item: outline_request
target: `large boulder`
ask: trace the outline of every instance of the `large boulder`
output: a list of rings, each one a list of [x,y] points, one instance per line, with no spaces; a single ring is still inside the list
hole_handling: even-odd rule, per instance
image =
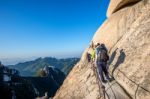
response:
[[[149,0],[140,0],[142,1],[131,4],[129,6],[119,10],[110,16],[97,31],[94,36],[92,40],[93,41],[95,45],[97,42],[103,43],[105,44],[109,51],[110,56],[109,67],[109,71],[111,75],[115,78],[115,83],[110,83],[111,87],[110,90],[106,90],[107,94],[108,94],[110,99],[126,99],[130,98],[137,99],[149,99],[150,95],[150,39],[150,5]],[[101,88],[99,91],[98,86],[95,76],[91,68],[90,69],[91,65],[87,63],[86,58],[86,54],[88,50],[89,49],[86,49],[78,65],[75,66],[72,71],[64,82],[63,86],[59,90],[54,98],[55,99],[64,99],[62,98],[69,99],[99,99],[102,95],[102,94],[98,92],[100,91],[101,93]],[[114,0],[110,1],[113,2],[117,4],[123,0]],[[109,87],[109,83],[108,86],[106,83],[106,88]],[[124,2],[125,2],[130,1],[128,0],[124,0]],[[130,4],[129,3],[123,3],[126,5]],[[110,92],[112,89],[114,92]]]
[[[52,99],[85,99],[83,98],[88,99],[97,99],[99,96],[100,98],[98,86],[96,80],[96,79],[93,72],[91,68],[91,65],[88,65],[86,62],[80,61],[81,62],[77,64],[73,69],[66,79],[61,87],[57,92],[56,96]]]
[[[144,14],[149,14],[149,3],[145,3],[145,1],[142,1],[134,5],[127,8],[125,8],[121,10],[120,10],[107,19],[97,31],[94,36],[92,40],[94,43],[94,44],[98,43],[96,42],[105,43],[106,46],[110,51],[112,47],[116,45],[116,43],[125,35],[123,34],[127,34],[132,28],[132,27],[139,17]]]
[[[107,13],[107,17],[111,16],[112,14],[120,9],[134,4],[134,3],[138,3],[137,2],[142,0],[110,0],[110,2]]]
[[[96,33],[93,39],[94,43],[99,42],[105,43],[108,48],[110,52],[111,57],[113,57],[110,63],[110,70],[112,74],[120,85],[129,93],[132,98],[141,99],[149,99],[150,95],[150,77],[149,79],[150,71],[150,66],[149,68],[150,60],[150,12],[150,7],[149,0],[143,0],[132,6],[123,9],[118,11],[109,17],[102,26]]]

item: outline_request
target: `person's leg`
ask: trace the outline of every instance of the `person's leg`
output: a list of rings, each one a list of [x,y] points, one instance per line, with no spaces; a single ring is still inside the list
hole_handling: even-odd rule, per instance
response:
[[[103,74],[102,65],[101,63],[97,63],[98,73],[99,73],[99,77],[102,82],[106,82],[105,81]]]
[[[106,67],[106,63],[103,63],[102,68],[103,71],[107,80],[110,80],[109,74],[107,68]]]

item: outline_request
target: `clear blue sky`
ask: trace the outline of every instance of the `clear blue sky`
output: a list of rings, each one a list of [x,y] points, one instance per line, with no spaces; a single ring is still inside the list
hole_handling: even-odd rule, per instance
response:
[[[106,13],[109,1],[110,0],[0,0],[0,58],[19,58],[37,56],[37,57],[44,56],[54,56],[59,57],[57,56],[66,57],[79,56],[84,50],[87,47],[95,32],[102,23],[106,18]]]

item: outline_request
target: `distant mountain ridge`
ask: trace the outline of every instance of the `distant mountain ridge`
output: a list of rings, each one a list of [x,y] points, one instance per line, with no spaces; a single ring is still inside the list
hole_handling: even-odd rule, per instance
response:
[[[37,71],[42,68],[46,66],[53,66],[59,69],[67,75],[75,64],[79,61],[79,58],[70,58],[62,59],[58,59],[51,57],[46,57],[44,58],[38,58],[32,61],[30,61],[19,63],[15,65],[8,65],[8,67],[17,69],[18,70],[19,70],[22,76],[32,76],[36,75]]]

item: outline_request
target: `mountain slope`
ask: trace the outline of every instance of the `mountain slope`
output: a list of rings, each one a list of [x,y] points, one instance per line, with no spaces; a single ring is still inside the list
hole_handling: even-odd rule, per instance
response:
[[[64,80],[66,77],[64,73],[58,69],[51,66],[48,67],[44,69],[46,73],[46,76],[44,77],[23,77],[19,75],[19,72],[14,69],[9,69],[9,68],[4,66],[0,64],[0,95],[0,99],[12,99],[12,92],[16,94],[13,95],[18,99],[35,99],[35,97],[42,96],[47,92],[48,93],[48,97],[53,97],[58,89],[62,84]]]
[[[150,95],[150,65],[149,67],[150,61],[150,0],[139,0],[139,2],[131,3],[129,4],[130,0],[111,0],[111,3],[127,1],[121,4],[120,9],[116,10],[112,13],[111,13],[109,17],[97,31],[94,36],[92,40],[95,44],[98,42],[105,44],[109,51],[110,58],[109,63],[109,70],[110,74],[116,79],[112,82],[104,85],[106,88],[105,93],[107,98],[110,99],[149,99]],[[86,55],[88,49],[86,49],[82,56],[80,61],[73,69],[64,82],[62,86],[53,99],[103,99],[103,93],[100,93],[103,91],[101,87],[99,88],[96,78],[92,69],[91,70],[92,65],[87,62]],[[114,7],[112,10],[116,8]]]
[[[38,92],[40,97],[44,95],[46,91],[47,93],[48,91],[48,96],[51,97],[53,97],[55,94],[57,90],[62,84],[66,76],[65,75],[65,74],[58,69],[53,67],[48,67],[46,71],[48,71],[48,75],[45,77],[23,77],[23,79],[25,79],[32,83],[35,88],[36,88]]]
[[[39,58],[33,61],[23,62],[25,63],[19,63],[15,65],[11,65],[8,67],[13,68],[14,68],[20,71],[21,75],[24,76],[31,76],[35,75],[38,70],[46,66],[53,66],[61,70],[66,74],[68,74],[72,68],[79,60],[79,58],[72,58],[62,59],[58,59],[50,57],[45,57],[47,58]]]

